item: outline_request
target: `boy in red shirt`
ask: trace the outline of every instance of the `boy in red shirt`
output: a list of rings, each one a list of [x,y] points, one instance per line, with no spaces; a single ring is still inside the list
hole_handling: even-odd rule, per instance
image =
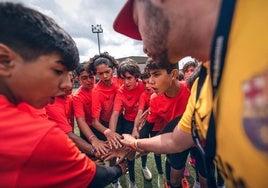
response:
[[[77,123],[80,130],[80,137],[85,140],[92,144],[96,149],[98,153],[103,154],[107,153],[108,151],[107,145],[101,140],[95,136],[91,129],[93,117],[92,119],[92,91],[94,87],[95,83],[95,78],[93,74],[86,71],[86,67],[88,66],[88,62],[83,62],[85,63],[81,63],[76,69],[75,72],[77,77],[76,77],[79,82],[81,86],[78,88],[74,94],[73,98],[73,102],[74,112]]]
[[[113,109],[114,100],[118,89],[121,85],[120,81],[117,76],[114,76],[114,72],[115,72],[118,66],[117,61],[111,56],[106,52],[96,55],[90,59],[89,64],[86,70],[89,74],[93,74],[99,78],[99,80],[93,89],[92,94],[92,113],[91,115],[93,119],[92,127],[91,128],[93,132],[97,137],[99,139],[104,141],[108,140],[108,142],[116,142],[116,140],[121,138],[121,135],[109,129],[109,122]],[[113,183],[113,187],[120,187],[120,183],[121,182],[117,181]],[[116,162],[116,157],[110,161],[110,166],[113,166]]]
[[[151,60],[147,61],[145,69],[149,73],[150,77],[150,83],[156,94],[157,95],[151,97],[150,104],[150,111],[147,120],[153,131],[159,131],[165,127],[168,123],[182,115],[185,110],[188,100],[190,93],[188,86],[185,82],[181,82],[177,79],[179,71],[177,64],[164,68],[160,67],[155,61]],[[172,187],[177,187],[181,186],[181,179],[183,178],[183,174],[185,165],[189,151],[188,150],[180,153],[170,154],[167,155],[166,166],[166,177],[168,185]]]
[[[95,134],[99,139],[103,140],[107,140],[111,143],[114,138],[120,139],[121,135],[113,131],[108,130],[109,128],[109,123],[110,119],[113,109],[115,96],[119,87],[122,85],[118,77],[114,75],[114,71],[117,69],[118,65],[115,59],[106,52],[99,55],[96,55],[90,59],[89,65],[86,72],[92,73],[96,76],[98,76],[99,80],[93,89],[92,94],[92,112],[93,124],[92,129]]]
[[[154,91],[151,86],[149,82],[149,75],[147,72],[143,72],[140,76],[145,89],[143,93],[141,95],[139,99],[139,103],[138,112],[135,118],[134,125],[132,133],[132,136],[136,138],[148,138],[149,136],[149,131],[148,133],[144,135],[140,135],[139,132],[140,129],[146,117],[144,117],[148,115],[150,99]],[[143,155],[142,157],[141,155],[142,172],[145,179],[149,181],[152,179],[152,175],[150,171],[147,167],[146,165],[147,159],[147,155]],[[162,174],[164,174],[163,173],[162,168],[157,170]],[[160,165],[161,163],[161,158],[160,160]]]
[[[71,83],[69,79],[69,71],[73,70],[79,63],[79,59],[78,50],[72,38],[50,18],[32,9],[23,6],[19,4],[7,3],[0,2],[0,21],[1,25],[0,40],[0,134],[0,187],[103,187],[122,174],[122,169],[118,166],[112,169],[108,169],[101,166],[97,166],[94,162],[81,153],[71,140],[67,137],[65,133],[59,129],[55,123],[49,120],[38,118],[29,112],[19,109],[19,105],[24,102],[30,105],[34,108],[40,109],[49,103],[54,101],[56,96],[64,94],[64,90],[71,87]]]
[[[113,110],[110,120],[109,124],[110,130],[115,132],[117,127],[117,123],[121,112],[123,112],[123,116],[124,115],[120,129],[120,133],[127,133],[131,134],[133,130],[134,125],[134,121],[138,111],[139,101],[140,96],[144,90],[144,86],[139,78],[140,76],[140,70],[137,62],[128,58],[121,62],[117,71],[117,74],[119,78],[123,79],[123,85],[119,89],[117,93],[115,98]],[[136,160],[128,160],[128,164],[130,181],[130,187],[135,188],[136,186],[135,182],[134,161]],[[119,139],[117,144],[120,145]],[[118,147],[115,144],[114,147]]]

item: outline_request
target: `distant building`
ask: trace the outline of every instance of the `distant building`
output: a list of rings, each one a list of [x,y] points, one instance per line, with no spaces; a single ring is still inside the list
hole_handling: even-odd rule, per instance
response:
[[[146,61],[148,57],[140,56],[127,56],[129,57],[125,57],[116,59],[120,65],[120,61],[121,63],[124,59],[129,58],[134,60],[138,62],[141,72],[145,71],[144,70]]]

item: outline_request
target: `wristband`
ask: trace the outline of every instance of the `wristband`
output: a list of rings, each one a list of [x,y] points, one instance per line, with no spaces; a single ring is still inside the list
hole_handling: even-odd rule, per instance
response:
[[[95,137],[96,137],[93,133],[92,135],[88,137],[88,139],[91,143],[93,139]]]
[[[137,147],[137,139],[136,139],[130,143],[130,147],[135,150],[139,149]]]
[[[107,129],[102,133],[105,135],[106,135],[112,131],[108,128],[109,129]]]

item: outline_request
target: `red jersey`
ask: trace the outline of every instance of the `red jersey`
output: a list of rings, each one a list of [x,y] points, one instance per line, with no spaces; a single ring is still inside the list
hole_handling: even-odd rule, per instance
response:
[[[67,97],[62,96],[60,97],[55,97],[55,102],[52,104],[48,104],[45,108],[49,119],[56,122],[59,127],[66,133],[73,132],[74,130],[74,117],[72,105],[72,98],[71,96],[67,96]]]
[[[150,102],[150,100],[152,93],[150,93],[145,90],[141,95],[139,101],[139,105],[138,109],[143,111],[149,108]]]
[[[23,102],[21,103],[16,107],[19,109],[19,110],[30,113],[33,117],[38,118],[44,119],[48,119],[48,116],[47,116],[45,108],[37,109],[28,104],[28,103]]]
[[[92,124],[92,90],[87,91],[83,89],[81,88],[83,87],[79,87],[77,91],[74,93],[73,100],[73,105],[75,117],[78,118],[80,117],[85,118],[86,121],[89,126],[93,125]]]
[[[139,98],[144,89],[143,83],[139,80],[138,83],[137,87],[131,90],[129,90],[123,85],[119,88],[115,98],[113,111],[116,111],[121,112],[123,109],[124,114],[124,118],[129,121],[134,121],[138,111],[139,102]]]
[[[92,102],[92,116],[93,118],[97,118],[106,122],[109,122],[113,109],[113,107],[115,96],[119,87],[116,77],[114,77],[113,80],[112,85],[108,87],[103,84],[104,83],[100,81],[98,82],[93,90],[92,94],[92,98],[94,99]]]
[[[86,187],[92,180],[96,172],[96,164],[78,150],[74,143],[70,140],[64,132],[57,127],[55,123],[49,120],[34,117],[28,112],[20,110],[6,99],[3,95],[0,95],[0,164],[0,187]]]
[[[153,131],[159,131],[169,122],[175,118],[183,114],[186,108],[187,102],[188,104],[188,99],[190,95],[190,91],[186,83],[184,82],[180,82],[180,90],[178,94],[174,97],[171,98],[166,96],[165,94],[155,95],[152,96],[150,102],[150,112],[147,118],[148,122],[153,123],[155,123],[153,129]]]

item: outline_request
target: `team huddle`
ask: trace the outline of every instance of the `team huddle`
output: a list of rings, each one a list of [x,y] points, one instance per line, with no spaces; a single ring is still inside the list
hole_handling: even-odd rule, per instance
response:
[[[267,167],[267,106],[268,59],[267,52],[267,3],[258,1],[204,0],[201,4],[193,0],[151,1],[127,0],[113,23],[114,30],[134,39],[143,41],[143,50],[148,56],[144,70],[140,70],[138,63],[132,59],[127,58],[119,63],[107,52],[96,55],[85,62],[79,62],[79,53],[73,38],[51,18],[35,10],[16,3],[0,2],[0,165],[0,187],[105,187],[110,184],[114,187],[121,187],[119,177],[128,172],[129,178],[128,187],[133,188],[137,187],[134,168],[136,160],[141,160],[141,167],[144,178],[150,181],[153,177],[147,164],[147,154],[152,151],[158,174],[158,187],[188,187],[186,161],[195,168],[196,177],[193,187],[231,187],[265,187]],[[165,169],[162,169],[161,155],[166,155]],[[79,135],[74,132],[75,124],[79,129]],[[74,90],[74,82],[80,86]]]

